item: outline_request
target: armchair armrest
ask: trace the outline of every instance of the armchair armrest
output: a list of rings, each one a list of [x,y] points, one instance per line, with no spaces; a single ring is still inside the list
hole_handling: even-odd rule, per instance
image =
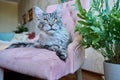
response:
[[[69,44],[68,49],[69,57],[68,57],[70,60],[71,69],[71,73],[73,73],[81,67],[80,65],[83,64],[85,57],[85,52],[82,46],[81,47],[81,43],[80,43],[82,39],[82,35],[79,35],[77,32],[77,35],[76,33],[72,43]]]

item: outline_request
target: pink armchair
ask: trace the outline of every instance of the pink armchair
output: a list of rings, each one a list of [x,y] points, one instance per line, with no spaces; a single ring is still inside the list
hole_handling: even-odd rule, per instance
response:
[[[77,20],[76,11],[75,11],[73,6],[71,5],[76,1],[69,1],[71,2],[64,3],[63,6],[63,18],[64,22],[68,29],[71,33],[73,40],[73,41],[68,47],[68,53],[69,57],[67,58],[66,62],[62,61],[56,56],[55,52],[44,49],[28,48],[18,48],[3,50],[0,51],[0,80],[2,80],[4,68],[17,72],[28,75],[49,80],[57,80],[66,75],[71,74],[75,72],[80,69],[82,64],[83,64],[84,60],[84,50],[79,43],[81,40],[81,36],[74,32],[74,30]],[[47,12],[53,11],[56,7],[58,5],[52,5],[47,8]],[[80,80],[81,76],[78,76],[78,80]]]

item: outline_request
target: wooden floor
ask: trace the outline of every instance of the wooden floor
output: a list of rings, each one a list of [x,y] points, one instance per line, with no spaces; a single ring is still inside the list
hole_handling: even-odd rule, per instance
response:
[[[38,79],[33,77],[21,74],[13,72],[6,72],[4,78],[4,80],[41,80],[43,79]],[[82,74],[83,78],[82,76],[83,80],[104,80],[101,75],[90,72],[83,70],[82,69]],[[59,80],[77,80],[76,75],[74,74],[70,75],[69,75],[62,78]]]
[[[104,80],[102,75],[94,73],[88,71],[82,70],[82,79],[85,80]],[[77,80],[76,76],[77,77],[74,73],[73,75],[69,75],[64,77],[61,79],[59,80]]]
[[[83,70],[82,73],[83,80],[104,80],[103,77],[103,75],[98,74],[87,71]]]

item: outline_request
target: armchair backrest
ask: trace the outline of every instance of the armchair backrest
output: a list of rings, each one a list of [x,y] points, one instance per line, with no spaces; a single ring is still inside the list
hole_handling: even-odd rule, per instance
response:
[[[77,14],[76,16],[77,12],[77,9],[76,11],[74,6],[71,6],[76,2],[74,1],[68,1],[70,2],[63,3],[62,10],[62,19],[67,28],[71,34],[73,39],[74,35],[74,31],[77,20]],[[56,7],[57,9],[58,4],[54,5],[52,5],[47,7],[47,12],[50,13],[54,11],[55,11]]]

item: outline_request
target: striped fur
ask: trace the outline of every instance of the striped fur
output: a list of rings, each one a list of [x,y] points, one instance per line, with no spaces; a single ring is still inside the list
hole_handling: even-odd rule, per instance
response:
[[[67,51],[68,44],[71,42],[71,38],[70,34],[66,28],[62,21],[62,13],[61,15],[62,6],[60,6],[62,5],[58,6],[57,10],[52,13],[47,13],[43,12],[40,8],[36,7],[35,8],[36,12],[35,10],[36,13],[35,13],[37,17],[37,21],[38,21],[37,27],[39,31],[39,38],[37,42],[35,44],[36,47],[45,48],[49,49],[50,50],[55,51],[58,56],[60,59],[65,61],[66,60],[68,56]],[[38,11],[39,13],[37,13],[37,12]]]

